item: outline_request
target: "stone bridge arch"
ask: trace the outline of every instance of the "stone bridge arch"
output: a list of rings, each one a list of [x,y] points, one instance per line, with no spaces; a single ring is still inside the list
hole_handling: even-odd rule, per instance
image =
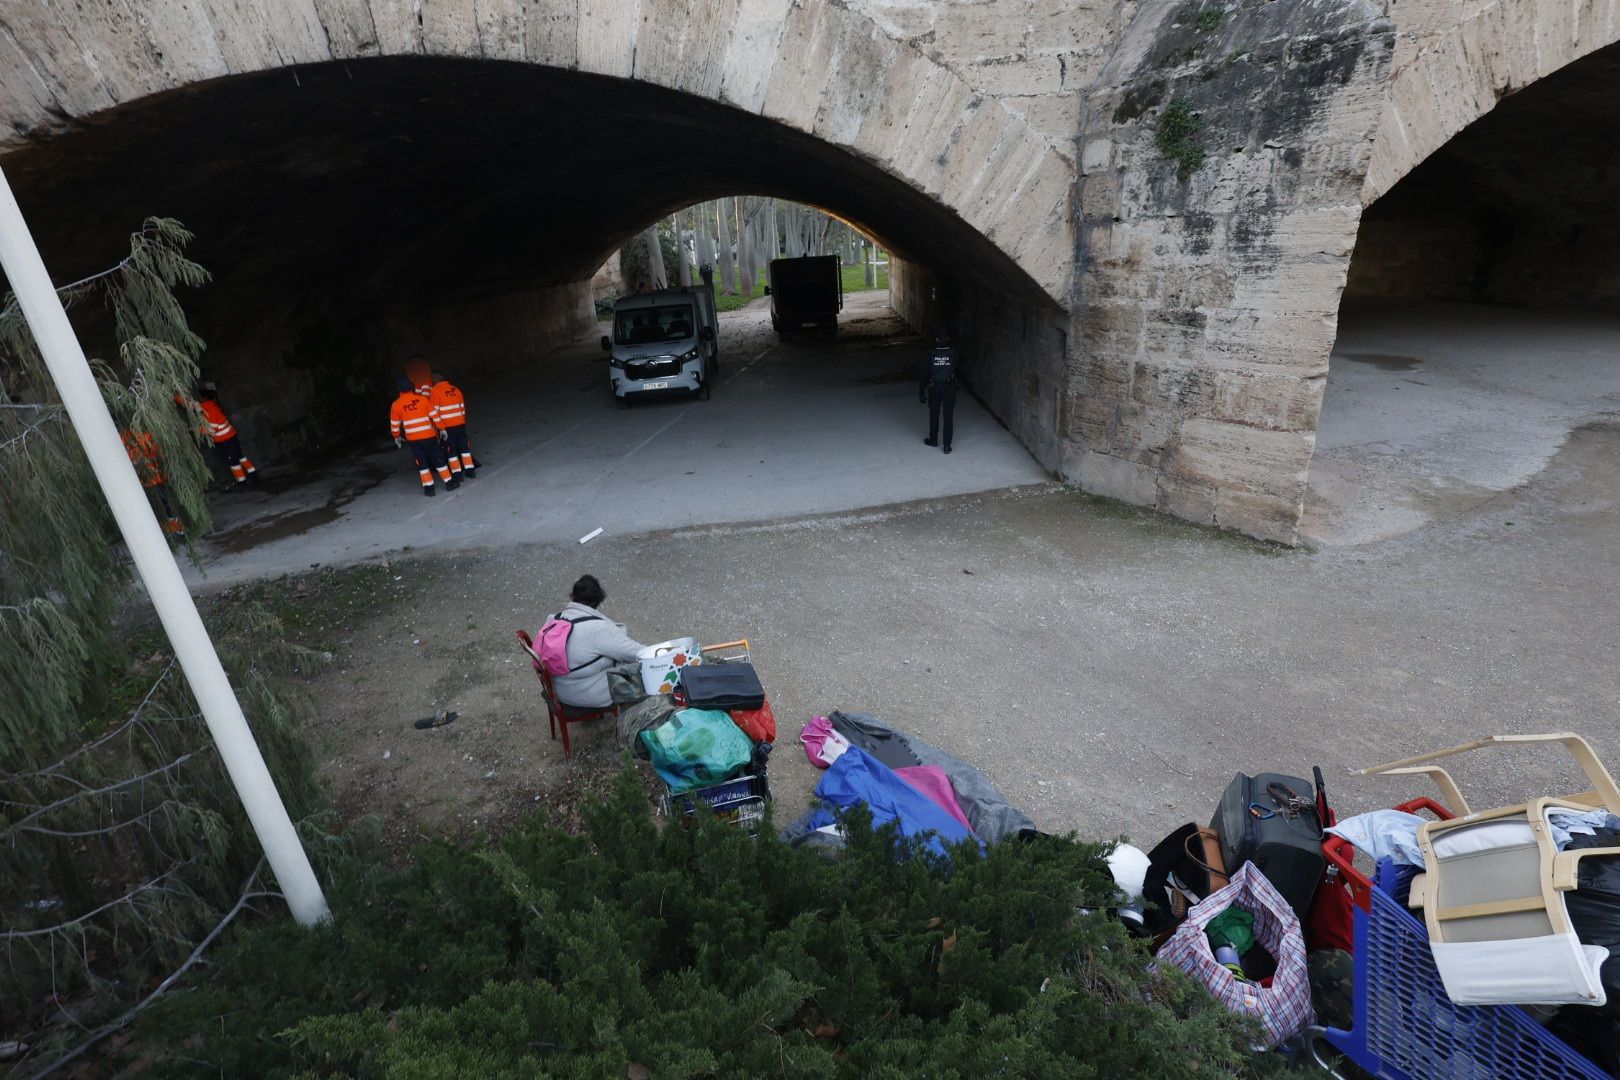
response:
[[[1376,131],[1361,200],[1365,206],[1375,201],[1400,180],[1505,97],[1620,39],[1620,0],[1477,0],[1463,5],[1451,0],[1420,0],[1407,11],[1393,11],[1397,33],[1387,95]]]
[[[435,57],[507,61],[634,81],[735,107],[845,150],[934,200],[996,246],[1060,307],[1067,307],[1073,244],[1068,209],[1074,165],[1001,100],[976,91],[959,74],[852,5],[802,0],[220,0],[115,0],[92,5],[27,4],[0,11],[0,120],[9,137],[0,142],[2,156],[100,112],[223,78],[309,65],[384,57]]]

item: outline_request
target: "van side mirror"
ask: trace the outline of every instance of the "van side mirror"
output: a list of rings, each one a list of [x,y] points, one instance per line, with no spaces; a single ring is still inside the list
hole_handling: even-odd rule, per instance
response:
[[[770,296],[772,292],[771,286],[767,284],[763,288],[763,296]]]
[[[714,328],[710,326],[704,326],[700,329],[699,336],[700,340],[704,342],[713,342],[715,335]]]
[[[600,340],[600,344],[603,351],[610,352],[612,348],[612,342],[610,337],[606,335],[603,335]]]

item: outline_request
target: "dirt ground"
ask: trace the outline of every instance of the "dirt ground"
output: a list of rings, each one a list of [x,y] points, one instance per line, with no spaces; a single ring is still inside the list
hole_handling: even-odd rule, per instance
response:
[[[690,633],[710,642],[747,635],[782,728],[772,775],[779,823],[806,807],[816,777],[795,740],[804,719],[836,708],[869,710],[979,766],[1045,829],[1151,842],[1182,821],[1208,818],[1224,785],[1237,770],[1303,773],[1319,763],[1343,811],[1375,808],[1419,792],[1421,785],[1358,777],[1351,769],[1490,733],[1580,730],[1619,766],[1620,644],[1620,427],[1582,428],[1530,482],[1402,537],[1343,548],[1283,551],[1042,484],[778,521],[607,535],[587,546],[567,542],[405,555],[246,586],[215,601],[250,595],[284,612],[295,636],[334,654],[313,687],[321,708],[315,738],[326,783],[345,814],[377,813],[394,842],[488,831],[538,806],[565,809],[605,785],[622,754],[609,730],[577,727],[572,760],[548,737],[538,684],[512,634],[555,611],[580,572],[596,573],[610,593],[606,608],[644,642]],[[1496,757],[1461,771],[1484,803],[1569,786],[1569,772],[1543,754],[1526,761]],[[460,716],[445,728],[417,732],[411,722],[447,708]]]

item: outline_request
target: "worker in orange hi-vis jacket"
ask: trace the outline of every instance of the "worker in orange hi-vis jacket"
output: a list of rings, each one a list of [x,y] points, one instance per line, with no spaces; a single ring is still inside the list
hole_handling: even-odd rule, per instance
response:
[[[417,466],[424,493],[428,497],[435,496],[434,472],[449,490],[455,490],[461,484],[460,477],[453,477],[446,461],[440,439],[440,429],[434,421],[432,403],[414,387],[410,379],[402,376],[397,381],[399,393],[391,408],[390,433],[397,447],[409,446]]]
[[[445,379],[441,373],[434,372],[429,398],[434,408],[435,421],[442,431],[450,465],[453,470],[468,478],[476,478],[476,463],[471,450],[467,431],[465,399],[460,389]]]
[[[185,535],[184,527],[167,496],[166,479],[161,469],[161,457],[153,436],[149,432],[121,429],[120,434],[127,452],[143,485],[158,505],[164,518],[164,529],[169,535],[182,540]]]
[[[216,396],[211,390],[204,388],[197,392],[197,404],[203,418],[203,430],[210,438],[217,456],[233,477],[237,490],[244,490],[251,481],[257,481],[256,469],[251,460],[243,453],[238,433],[219,404]]]

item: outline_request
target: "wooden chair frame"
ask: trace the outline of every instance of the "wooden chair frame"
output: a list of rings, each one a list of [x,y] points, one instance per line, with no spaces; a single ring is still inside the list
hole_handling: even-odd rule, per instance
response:
[[[1601,808],[1620,815],[1620,788],[1584,738],[1570,731],[1544,734],[1491,736],[1454,747],[1359,770],[1362,775],[1426,775],[1436,783],[1457,816],[1448,820],[1427,822],[1419,829],[1418,842],[1424,855],[1426,872],[1413,882],[1411,907],[1423,906],[1431,941],[1447,941],[1446,924],[1457,920],[1532,911],[1544,911],[1555,935],[1571,932],[1562,894],[1577,887],[1580,861],[1586,857],[1620,855],[1620,847],[1595,848],[1558,852],[1545,816],[1549,809],[1584,811]],[[1433,841],[1450,830],[1522,817],[1533,833],[1540,858],[1540,895],[1443,908],[1430,901],[1439,893],[1433,881],[1440,863],[1433,850]],[[1474,813],[1450,773],[1433,762],[1484,748],[1559,743],[1571,754],[1592,786],[1591,790]]]
[[[557,695],[552,677],[539,658],[529,633],[519,628],[516,635],[540,681],[547,710],[551,738],[556,741],[560,727],[565,757],[572,755],[568,728],[570,724],[610,717],[617,717],[620,710],[618,705],[596,709],[576,707],[563,703]]]

